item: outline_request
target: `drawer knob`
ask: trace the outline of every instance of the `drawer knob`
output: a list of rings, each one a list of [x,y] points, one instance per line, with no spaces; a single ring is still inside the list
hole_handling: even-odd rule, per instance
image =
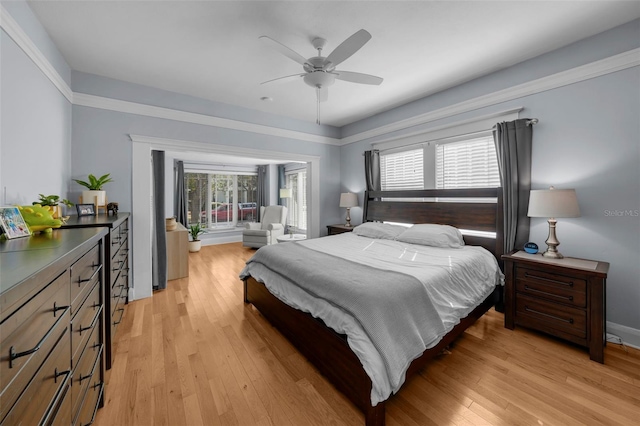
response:
[[[68,309],[70,307],[68,306],[57,306],[57,302],[54,302],[53,309],[53,316],[56,317],[56,313],[59,311]]]

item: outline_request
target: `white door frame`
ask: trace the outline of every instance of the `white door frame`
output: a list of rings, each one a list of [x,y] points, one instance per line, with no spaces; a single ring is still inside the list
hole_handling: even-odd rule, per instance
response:
[[[190,141],[144,136],[129,134],[133,143],[132,154],[132,240],[133,284],[129,291],[129,300],[136,300],[152,296],[152,272],[151,254],[152,226],[151,215],[152,179],[151,150],[169,151],[202,152],[278,160],[285,162],[302,161],[307,162],[308,184],[307,190],[312,197],[308,197],[309,227],[307,231],[308,237],[318,237],[320,232],[320,193],[319,189],[320,181],[320,157],[286,152],[267,151]]]

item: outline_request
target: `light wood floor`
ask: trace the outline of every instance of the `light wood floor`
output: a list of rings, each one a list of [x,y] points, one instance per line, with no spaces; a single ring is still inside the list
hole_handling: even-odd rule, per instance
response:
[[[252,307],[243,303],[241,282],[237,277],[245,262],[254,252],[238,244],[203,247],[200,253],[190,255],[190,278],[170,281],[167,290],[154,293],[154,297],[130,303],[116,336],[116,353],[113,368],[106,373],[105,407],[98,411],[96,425],[363,425],[363,416],[339,393]],[[503,328],[503,315],[492,310],[470,329],[459,340],[408,383],[387,405],[387,425],[505,425],[640,424],[640,351],[609,344],[605,351],[605,366],[590,361],[585,350],[521,328],[511,331]]]

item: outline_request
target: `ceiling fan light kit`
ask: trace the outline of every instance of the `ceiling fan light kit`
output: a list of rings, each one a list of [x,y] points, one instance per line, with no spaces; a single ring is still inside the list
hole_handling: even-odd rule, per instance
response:
[[[382,83],[383,79],[376,76],[355,72],[335,70],[335,67],[353,55],[371,39],[371,34],[365,30],[361,29],[348,38],[337,47],[326,57],[322,57],[322,51],[326,43],[325,39],[317,37],[312,40],[313,47],[318,51],[318,55],[307,59],[286,46],[267,36],[260,36],[261,40],[272,48],[303,66],[304,73],[277,78],[263,82],[263,84],[301,77],[306,84],[316,89],[317,109],[317,118],[316,123],[320,125],[320,102],[325,102],[328,98],[328,87],[335,83],[336,79],[359,84],[378,85]]]

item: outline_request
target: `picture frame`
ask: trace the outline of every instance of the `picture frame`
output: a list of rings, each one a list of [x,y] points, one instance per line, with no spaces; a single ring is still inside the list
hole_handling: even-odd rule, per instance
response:
[[[10,206],[6,207],[0,207],[0,226],[7,239],[10,239],[30,236],[31,232],[24,219],[18,207],[14,206]]]
[[[77,213],[78,217],[85,216],[94,216],[96,215],[95,208],[94,204],[76,204]]]

